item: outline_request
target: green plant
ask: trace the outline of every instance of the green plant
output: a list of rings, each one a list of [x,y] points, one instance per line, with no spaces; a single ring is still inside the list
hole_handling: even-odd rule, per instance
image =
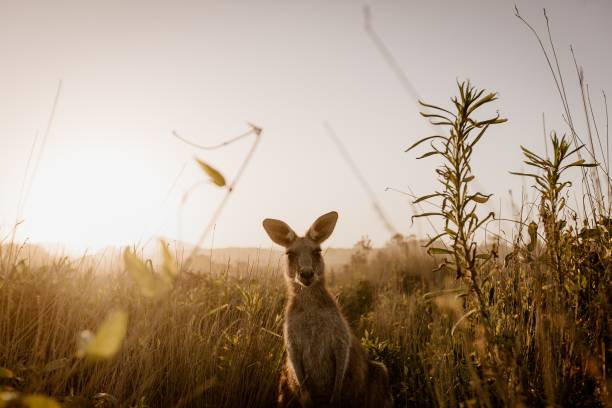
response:
[[[376,301],[376,289],[373,283],[369,280],[363,279],[365,280],[360,280],[354,285],[344,288],[339,297],[339,300],[342,310],[352,327],[358,327],[360,319],[366,314],[372,310]]]
[[[583,168],[598,166],[594,163],[585,163],[585,159],[579,159],[568,163],[572,155],[577,154],[585,145],[572,149],[570,144],[565,135],[560,138],[554,132],[551,137],[552,145],[552,158],[544,158],[521,146],[522,151],[526,158],[524,163],[539,170],[540,174],[533,173],[511,172],[513,174],[532,178],[536,183],[533,187],[537,190],[541,197],[539,212],[541,221],[544,228],[548,257],[552,267],[556,274],[557,282],[562,288],[565,284],[565,278],[564,255],[570,255],[568,246],[575,236],[570,232],[563,234],[568,222],[560,215],[566,207],[566,199],[564,195],[566,188],[571,186],[571,182],[562,180],[563,173],[569,169],[575,167]],[[532,236],[536,234],[529,232]]]
[[[426,245],[430,254],[447,256],[440,267],[455,270],[457,278],[465,281],[476,296],[480,312],[485,321],[489,320],[486,302],[482,289],[482,279],[479,274],[484,264],[491,259],[492,254],[478,252],[475,233],[484,223],[495,217],[492,212],[482,218],[477,215],[478,206],[487,202],[491,195],[470,192],[470,183],[476,178],[472,173],[471,162],[474,149],[489,127],[507,121],[498,115],[481,121],[473,117],[476,111],[487,104],[496,100],[496,94],[477,89],[468,82],[458,83],[459,97],[452,98],[454,112],[437,106],[419,102],[423,107],[433,109],[433,113],[422,111],[421,115],[431,120],[433,125],[445,126],[450,129],[448,135],[434,135],[419,140],[405,151],[409,151],[429,140],[431,149],[418,159],[434,156],[440,156],[443,164],[436,169],[442,189],[434,193],[416,198],[415,204],[435,198],[441,200],[440,212],[429,212],[416,215],[412,218],[435,216],[443,217],[444,223],[444,231],[430,239]],[[444,237],[448,237],[452,243],[450,248],[432,246],[435,242]]]

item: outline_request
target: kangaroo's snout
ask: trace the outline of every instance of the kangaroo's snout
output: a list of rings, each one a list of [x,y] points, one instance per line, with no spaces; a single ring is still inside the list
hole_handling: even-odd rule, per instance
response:
[[[301,283],[305,286],[309,286],[314,280],[314,271],[312,267],[308,267],[310,268],[303,268],[299,270],[298,275],[300,283]]]
[[[308,279],[313,277],[314,273],[313,268],[311,267],[309,268],[304,268],[300,270],[300,275],[303,277]]]

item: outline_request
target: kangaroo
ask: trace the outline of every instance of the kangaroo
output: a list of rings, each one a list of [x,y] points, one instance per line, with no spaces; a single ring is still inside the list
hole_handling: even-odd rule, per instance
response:
[[[279,407],[391,407],[392,401],[389,390],[387,369],[383,364],[371,361],[359,341],[353,334],[336,301],[325,286],[324,263],[320,246],[333,232],[338,216],[337,212],[330,212],[318,218],[303,237],[299,237],[285,222],[273,219],[265,219],[262,225],[273,242],[285,247],[288,265],[285,274],[289,295],[285,311],[284,330],[284,340],[287,356],[280,378],[278,401]]]

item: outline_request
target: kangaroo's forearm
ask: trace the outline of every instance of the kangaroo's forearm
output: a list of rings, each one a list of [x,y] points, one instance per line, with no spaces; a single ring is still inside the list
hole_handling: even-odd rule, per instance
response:
[[[295,375],[297,381],[300,388],[303,387],[306,380],[304,372],[303,365],[301,359],[293,349],[293,348],[288,347],[288,356]]]
[[[335,352],[336,364],[336,370],[335,375],[334,388],[332,396],[332,401],[338,401],[340,397],[344,380],[345,375],[348,367],[349,359],[350,347],[348,346]]]
[[[296,377],[297,382],[301,389],[303,387],[306,381],[306,379],[303,368],[300,363],[296,365],[294,365],[294,369]]]

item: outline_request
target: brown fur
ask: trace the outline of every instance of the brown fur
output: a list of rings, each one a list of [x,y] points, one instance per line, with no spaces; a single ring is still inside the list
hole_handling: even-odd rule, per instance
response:
[[[288,264],[286,276],[289,298],[285,312],[284,335],[287,357],[280,379],[278,402],[280,407],[391,407],[387,370],[383,364],[371,361],[359,341],[353,334],[336,301],[325,286],[324,264],[319,245],[332,234],[337,218],[337,213],[332,212],[319,217],[303,237],[298,237],[288,225],[281,221],[269,219],[264,220],[264,227],[273,241],[286,247],[288,256]]]

